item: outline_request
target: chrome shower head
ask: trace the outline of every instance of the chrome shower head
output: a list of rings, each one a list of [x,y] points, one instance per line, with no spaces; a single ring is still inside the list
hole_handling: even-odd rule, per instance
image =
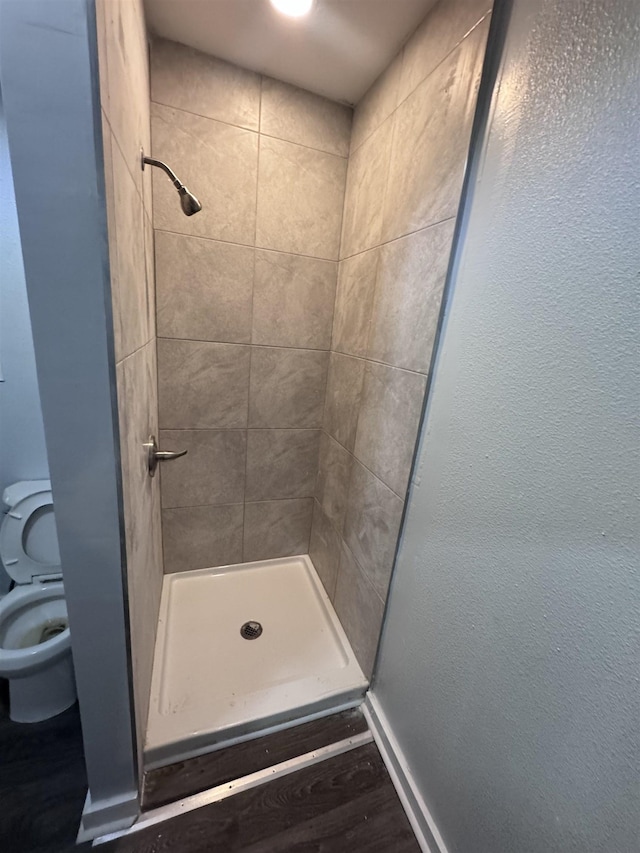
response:
[[[198,212],[202,209],[202,206],[198,199],[183,185],[178,190],[180,197],[180,201],[183,213],[187,216],[190,216]]]
[[[162,161],[147,157],[141,151],[141,166],[144,171],[145,163],[162,169],[172,181],[180,196],[180,202],[183,213],[188,217],[198,212],[202,209],[202,205],[198,200],[177,177],[173,171]]]

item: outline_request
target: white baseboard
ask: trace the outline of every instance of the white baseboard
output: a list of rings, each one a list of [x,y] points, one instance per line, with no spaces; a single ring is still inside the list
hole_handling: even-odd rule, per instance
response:
[[[88,791],[83,811],[76,843],[78,844],[90,841],[104,834],[128,828],[138,816],[140,811],[137,792],[133,791],[123,797],[93,802]]]
[[[446,846],[431,814],[425,803],[410,772],[405,758],[395,738],[387,720],[374,694],[368,691],[362,707],[369,727],[407,815],[420,847],[423,853],[448,853]]]

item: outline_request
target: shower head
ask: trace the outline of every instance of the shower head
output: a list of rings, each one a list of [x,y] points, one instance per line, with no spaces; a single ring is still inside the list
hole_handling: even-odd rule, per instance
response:
[[[198,199],[183,185],[178,190],[180,197],[180,201],[183,213],[187,216],[190,216],[198,212],[202,209],[202,206]]]
[[[198,200],[177,177],[173,171],[162,161],[147,157],[141,151],[141,166],[144,171],[145,164],[147,164],[161,168],[169,177],[180,195],[180,202],[183,213],[188,217],[198,212],[202,209],[202,205]]]

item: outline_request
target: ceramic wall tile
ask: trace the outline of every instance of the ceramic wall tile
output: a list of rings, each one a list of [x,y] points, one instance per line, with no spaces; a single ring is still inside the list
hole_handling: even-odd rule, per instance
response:
[[[401,50],[377,79],[358,103],[354,113],[353,126],[350,149],[352,153],[390,116],[397,106],[400,77],[402,65],[402,52]]]
[[[257,249],[255,261],[255,279],[253,309],[253,343],[281,346],[329,349],[331,342],[332,321],[337,277],[337,262]]]
[[[236,503],[242,502],[244,494],[246,459],[246,430],[160,430],[159,445],[164,450],[188,450],[187,456],[163,464],[161,473],[162,487],[162,504],[164,508]]]
[[[147,285],[147,271],[145,249],[144,213],[141,199],[118,147],[113,138],[111,144],[113,192],[113,230],[110,237],[112,265],[115,256],[115,268],[112,272],[112,293],[115,347],[117,361],[137,350],[151,339],[149,292]]]
[[[256,243],[258,247],[322,258],[337,260],[339,252],[341,215],[347,162],[344,158],[263,136],[260,143],[260,159],[258,193]]]
[[[368,470],[355,460],[352,467],[348,507],[345,522],[344,539],[378,595],[385,600],[393,564],[404,504],[400,499]]]
[[[220,429],[246,428],[248,415],[250,347],[240,345],[160,338],[158,344],[159,414],[161,429]]]
[[[245,504],[244,548],[243,557],[245,562],[304,554],[308,552],[313,506],[313,501],[310,497],[304,499],[269,501]]]
[[[395,113],[395,130],[384,216],[382,235],[385,242],[455,216],[458,209],[488,28],[487,20],[473,31],[400,106]]]
[[[162,513],[163,541],[165,572],[169,573],[234,564],[242,561],[244,505],[242,503],[229,506],[210,506],[164,509]]]
[[[203,208],[198,214],[188,217],[183,214],[175,188],[165,174],[159,169],[153,169],[153,199],[154,225],[157,229],[249,245],[254,241],[258,148],[258,135],[253,132],[177,109],[151,103],[153,156],[168,163],[179,177],[198,198]]]
[[[384,604],[362,572],[348,548],[343,544],[334,602],[336,612],[343,626],[365,676],[370,679],[372,673],[384,611]]]
[[[139,733],[143,735],[146,718],[163,571],[159,481],[148,476],[143,445],[150,433],[157,431],[157,409],[155,349],[153,340],[119,363],[116,369],[121,452],[128,596],[130,612],[131,642],[134,678],[136,725]]]
[[[340,537],[317,501],[314,501],[313,519],[309,547],[309,555],[317,572],[330,599],[334,599],[341,547],[341,541]]]
[[[429,368],[440,311],[440,307],[451,250],[455,220],[449,220],[380,247],[380,257],[368,347],[368,358],[399,367],[426,373]]]
[[[155,275],[155,236],[151,218],[152,212],[148,213],[143,204],[144,240],[145,264],[145,282],[147,317],[146,321],[151,339],[156,336],[156,298]]]
[[[251,343],[251,315],[254,263],[254,252],[252,248],[160,231],[156,231],[157,328],[160,336],[166,337],[225,342]]]
[[[363,360],[331,352],[327,382],[324,416],[324,429],[349,451],[353,450],[355,443],[359,408],[365,365]]]
[[[323,432],[320,443],[320,450],[315,495],[322,509],[338,532],[342,533],[347,505],[351,467],[353,458],[349,452],[341,445],[327,434]]]
[[[260,129],[262,133],[283,140],[299,144],[344,157],[348,156],[353,110],[349,107],[332,101],[307,91],[269,77],[263,78]]]
[[[345,258],[380,244],[385,196],[392,141],[394,116],[392,115],[377,128],[349,159],[342,229],[341,257]]]
[[[158,427],[152,240],[150,225],[144,210],[145,199],[150,199],[150,183],[140,169],[140,148],[150,150],[149,89],[146,38],[142,0],[119,2],[100,0],[96,4],[96,19],[108,234],[116,368],[126,556],[126,574],[133,681],[135,723],[139,753],[144,740],[163,570],[161,540],[160,481],[147,477],[143,443]]]
[[[369,329],[376,282],[379,249],[377,248],[354,256],[341,262],[339,266],[339,274],[333,326],[332,349],[338,352],[363,357],[367,355]]]
[[[259,428],[275,427],[286,428],[320,428],[322,423],[329,356],[329,352],[271,347],[252,347],[249,416],[249,426]]]
[[[437,3],[406,44],[404,50],[401,76],[398,92],[398,103],[402,102],[437,66],[463,38],[481,18],[491,10],[492,4],[491,0],[448,0]]]
[[[104,28],[99,40],[103,47],[106,61],[100,63],[100,73],[103,78],[106,71],[107,98],[102,97],[102,105],[123,155],[128,170],[138,189],[142,193],[143,175],[140,166],[140,148],[148,152],[150,148],[149,107],[149,77],[147,39],[142,0],[131,2],[109,0],[103,5],[102,16],[97,17],[97,25]],[[101,85],[104,90],[104,78]]]
[[[365,372],[354,453],[356,457],[400,496],[404,496],[407,487],[427,381],[425,376],[368,361]]]
[[[157,38],[151,45],[151,98],[155,102],[187,111],[206,117],[253,130],[258,130],[260,107],[260,75],[178,43]]]
[[[317,471],[320,434],[319,430],[270,429],[266,430],[250,429],[248,433],[246,485],[246,501],[252,501],[308,497],[313,496]]]

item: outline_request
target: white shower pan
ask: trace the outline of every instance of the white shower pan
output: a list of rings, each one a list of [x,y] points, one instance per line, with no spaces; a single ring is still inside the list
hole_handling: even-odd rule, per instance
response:
[[[368,684],[308,555],[165,575],[155,652],[144,762],[148,768],[180,760],[286,722],[353,703],[363,696]],[[244,639],[240,630],[246,622],[259,622],[263,632],[255,639]]]

